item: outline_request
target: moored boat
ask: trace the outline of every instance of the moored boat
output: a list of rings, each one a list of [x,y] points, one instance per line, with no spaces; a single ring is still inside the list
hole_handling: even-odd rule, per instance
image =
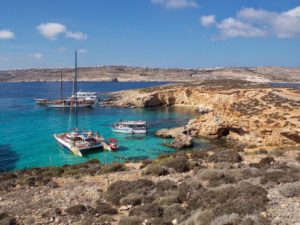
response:
[[[76,130],[73,131],[60,134],[54,134],[54,137],[59,144],[72,153],[78,156],[82,157],[84,153],[89,150],[98,149],[102,147],[102,139],[99,134],[95,134],[92,132],[86,132],[84,131],[80,132]]]
[[[63,77],[61,72],[60,92],[60,99],[59,99],[52,100],[45,98],[34,99],[37,104],[43,106],[45,106],[49,108],[67,108],[74,107],[75,102],[77,105],[75,106],[78,108],[83,108],[90,107],[90,108],[96,105],[99,100],[98,96],[96,92],[81,92],[83,91],[76,92],[76,97],[73,93],[71,97],[63,99]],[[76,101],[75,101],[75,96],[76,98],[76,100]]]
[[[146,134],[147,132],[147,123],[146,121],[138,120],[136,121],[120,121],[113,124],[112,129],[113,132],[123,133],[132,134]]]
[[[75,66],[72,96],[71,103],[68,107],[70,108],[69,121],[69,127],[67,132],[62,133],[58,134],[54,134],[54,137],[57,142],[66,149],[76,155],[81,157],[87,150],[98,149],[102,148],[103,146],[104,139],[100,136],[98,132],[90,131],[82,130],[84,131],[79,131],[78,127],[77,108],[80,107],[80,102],[78,105],[77,90],[77,51],[75,51]],[[75,126],[71,129],[72,118],[72,114],[74,114],[75,120]],[[63,101],[58,104],[59,105],[65,104]]]

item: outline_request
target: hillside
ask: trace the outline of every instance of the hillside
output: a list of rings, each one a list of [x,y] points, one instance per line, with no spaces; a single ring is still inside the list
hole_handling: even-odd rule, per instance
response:
[[[79,80],[84,81],[165,81],[174,82],[199,81],[209,79],[227,79],[244,80],[258,82],[300,82],[300,68],[274,67],[234,68],[222,68],[200,69],[178,69],[174,68],[172,69],[146,68],[138,67],[116,66],[105,66],[101,67],[85,67],[79,68]],[[65,80],[71,80],[73,71],[73,68],[46,68],[44,69],[32,69],[18,70],[0,71],[0,82],[14,82],[47,81],[60,81],[60,74],[62,71]]]

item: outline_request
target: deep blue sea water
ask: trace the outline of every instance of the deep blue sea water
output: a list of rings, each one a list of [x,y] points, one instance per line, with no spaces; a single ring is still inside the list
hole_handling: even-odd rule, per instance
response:
[[[79,109],[79,127],[89,129],[98,130],[100,134],[107,138],[111,137],[115,138],[119,141],[120,149],[116,152],[94,152],[82,158],[76,156],[66,152],[54,141],[53,134],[66,131],[68,127],[69,109],[49,109],[35,104],[33,98],[59,98],[60,88],[59,82],[32,82],[30,83],[0,83],[0,171],[3,171],[34,167],[53,166],[78,163],[86,161],[90,159],[98,159],[104,163],[110,163],[114,161],[136,160],[150,158],[154,158],[160,154],[175,151],[163,145],[166,140],[161,139],[154,136],[155,130],[162,128],[179,126],[185,124],[191,117],[195,116],[195,110],[183,108],[174,108],[128,109],[104,107],[99,106],[93,109]],[[87,91],[96,91],[102,93],[100,97],[104,98],[107,92],[113,91],[146,87],[163,84],[156,82],[129,82],[125,83],[111,82],[80,82],[78,85],[80,90]],[[113,133],[111,130],[112,123],[120,119],[139,119],[146,120],[149,125],[149,133],[146,135],[130,135]],[[71,83],[64,83],[64,95],[69,96],[71,92]],[[209,142],[202,140],[197,140],[196,148],[203,148],[209,145]]]

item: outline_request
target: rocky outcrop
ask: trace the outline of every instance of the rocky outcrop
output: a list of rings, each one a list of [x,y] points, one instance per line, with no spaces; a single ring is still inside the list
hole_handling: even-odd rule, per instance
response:
[[[193,138],[191,136],[183,134],[180,134],[174,137],[174,138],[168,146],[169,146],[178,150],[181,149],[187,148],[192,146],[193,144]]]
[[[156,136],[164,138],[173,138],[179,135],[184,133],[185,130],[184,127],[176,127],[178,128],[166,129],[161,129],[156,131],[155,134]]]
[[[127,91],[113,94],[113,100],[103,104],[121,107],[147,107],[164,105],[165,106],[184,106],[205,109],[210,109],[204,114],[199,112],[199,116],[189,121],[186,127],[186,132],[194,137],[202,137],[210,139],[226,138],[253,147],[267,147],[274,148],[280,146],[299,145],[300,121],[300,94],[297,89],[281,88],[271,88],[267,86],[257,86],[246,83],[239,82],[234,87],[234,81],[224,86],[219,82],[210,82],[210,87],[206,87],[206,83],[194,84],[179,84],[147,89]],[[173,130],[162,130],[157,132],[157,136],[168,137],[174,137]],[[222,83],[226,84],[226,80]]]

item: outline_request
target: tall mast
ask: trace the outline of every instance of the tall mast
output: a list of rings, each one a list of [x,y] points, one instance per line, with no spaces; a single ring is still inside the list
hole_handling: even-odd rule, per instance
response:
[[[74,82],[74,91],[73,95],[74,93],[75,103],[75,126],[77,129],[78,125],[77,110],[77,75],[78,77],[77,72],[77,50],[75,50],[75,67]]]
[[[60,95],[61,93],[60,97],[62,101],[63,99],[63,84],[62,77],[63,75],[61,70],[61,78],[60,89],[61,92]]]

